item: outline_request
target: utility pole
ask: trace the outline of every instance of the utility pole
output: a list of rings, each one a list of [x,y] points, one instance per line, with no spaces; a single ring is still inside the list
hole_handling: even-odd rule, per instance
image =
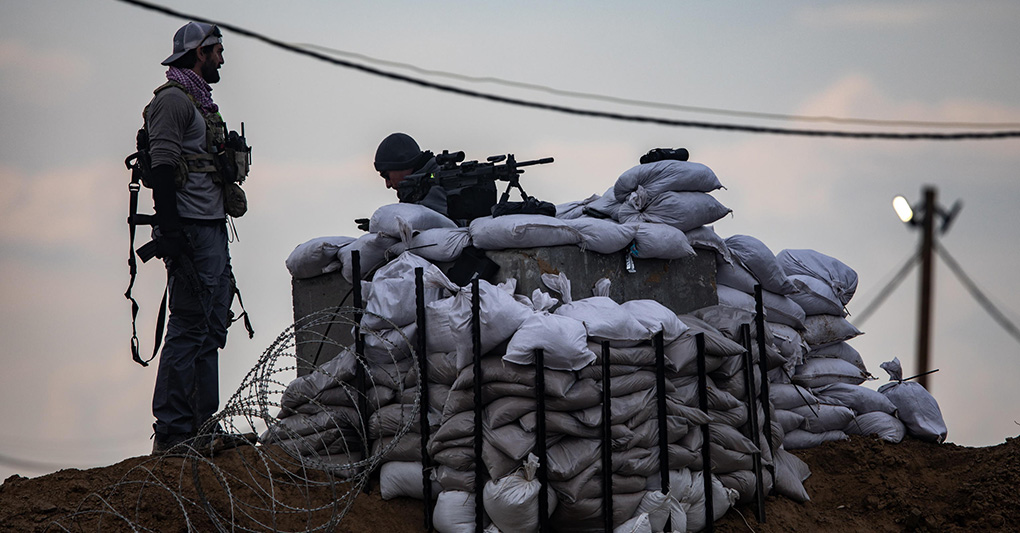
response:
[[[929,369],[932,309],[934,300],[934,282],[933,254],[935,242],[934,221],[937,207],[936,198],[936,188],[928,186],[923,189],[924,196],[923,205],[923,230],[921,248],[922,256],[919,295],[918,322],[917,355],[917,374],[923,374],[916,380],[931,393],[927,373]]]

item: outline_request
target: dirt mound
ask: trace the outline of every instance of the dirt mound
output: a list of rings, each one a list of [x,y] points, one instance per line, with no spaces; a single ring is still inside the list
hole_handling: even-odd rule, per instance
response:
[[[799,531],[824,532],[961,532],[1014,530],[1020,523],[1020,438],[1011,438],[997,446],[978,448],[929,443],[908,439],[898,445],[867,437],[854,437],[849,441],[829,443],[817,448],[794,452],[811,466],[812,475],[804,484],[812,500],[802,505],[780,497],[766,498],[766,521],[758,524],[750,507],[737,507],[714,525],[720,533],[753,531],[760,533]],[[0,487],[0,531],[55,531],[54,522],[85,531],[129,531],[131,523],[156,531],[187,531],[189,524],[196,531],[210,531],[228,519],[231,502],[218,481],[251,475],[253,454],[235,453],[219,457],[212,463],[199,463],[196,486],[194,465],[190,460],[135,458],[107,467],[84,470],[69,469],[32,479],[12,475]],[[245,528],[299,532],[329,522],[329,502],[343,486],[296,487],[285,483],[272,483],[272,497],[267,493],[234,498],[250,506],[251,502],[300,501],[302,509],[320,508],[317,513],[289,512],[279,507],[268,514],[276,522],[248,523]],[[381,532],[422,530],[422,507],[419,501],[404,499],[381,501],[377,489],[358,497],[336,531]],[[196,502],[204,502],[217,511],[212,518]],[[250,508],[245,510],[248,517],[260,516]],[[118,512],[91,512],[113,508]],[[179,491],[159,490],[164,485]]]

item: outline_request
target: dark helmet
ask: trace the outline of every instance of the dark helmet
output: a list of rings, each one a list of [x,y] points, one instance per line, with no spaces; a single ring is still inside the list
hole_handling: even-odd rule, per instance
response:
[[[376,151],[374,165],[377,171],[384,171],[414,169],[419,166],[419,160],[423,153],[415,140],[405,133],[392,133],[381,142]]]

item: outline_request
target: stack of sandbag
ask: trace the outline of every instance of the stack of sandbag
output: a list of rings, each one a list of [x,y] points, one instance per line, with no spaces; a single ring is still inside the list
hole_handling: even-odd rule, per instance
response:
[[[363,277],[409,249],[422,258],[437,261],[449,261],[455,259],[469,242],[465,228],[458,228],[455,222],[433,210],[417,204],[397,203],[382,206],[375,211],[370,219],[369,232],[344,246],[337,252],[343,277],[352,283],[352,253],[357,250],[360,255],[360,270]]]
[[[784,270],[777,258],[763,242],[754,237],[746,235],[734,235],[724,240],[733,260],[729,263],[717,260],[717,278],[719,303],[755,312],[754,287],[759,284],[762,289],[762,299],[767,321],[786,325],[798,330],[804,330],[805,311],[791,297],[797,289]]]
[[[627,250],[636,257],[651,259],[677,259],[695,256],[694,251],[683,231],[665,224],[635,221],[630,223],[619,223],[615,220],[594,218],[585,216],[569,219],[563,219],[541,215],[506,215],[498,217],[484,217],[473,220],[468,228],[472,245],[481,250],[496,250],[575,245],[584,250],[606,254]]]
[[[626,248],[631,241],[635,241],[629,252],[640,258],[676,259],[693,255],[692,247],[706,248],[718,252],[728,261],[729,257],[724,245],[709,225],[731,212],[708,193],[723,187],[712,170],[700,163],[668,160],[638,165],[624,172],[603,195],[595,195],[583,200],[557,205],[556,217],[582,233],[581,247],[600,253],[611,253]]]
[[[853,270],[838,260],[813,250],[786,250],[777,254],[776,259],[797,290],[788,296],[805,311],[804,328],[796,332],[775,330],[782,336],[795,339],[794,333],[798,333],[806,350],[788,380],[777,379],[775,383],[793,383],[811,392],[807,399],[792,410],[805,418],[800,425],[788,428],[785,446],[789,449],[812,447],[827,441],[845,439],[847,434],[855,434],[879,426],[895,428],[894,409],[874,391],[861,386],[871,376],[858,352],[847,342],[862,333],[846,319],[845,308],[856,290],[857,276]],[[902,431],[880,431],[882,437],[895,442],[901,438]],[[785,416],[785,423],[792,424],[795,417]]]
[[[690,315],[681,316],[691,327],[716,332],[706,336],[706,354],[724,347],[725,358],[708,358],[713,364],[707,366],[708,375],[716,390],[717,402],[724,400],[733,406],[728,414],[716,409],[709,411],[715,421],[730,420],[732,426],[740,429],[739,436],[752,436],[756,430],[761,449],[762,463],[768,467],[763,478],[763,488],[798,501],[806,501],[808,497],[802,483],[810,474],[808,466],[783,448],[784,431],[772,402],[761,403],[758,399],[762,384],[762,376],[759,365],[760,358],[765,357],[767,367],[774,371],[787,364],[769,327],[765,331],[765,353],[759,353],[755,315],[747,310],[723,305],[701,308]],[[735,490],[744,504],[753,500],[756,481],[749,467],[719,476],[726,486]],[[747,391],[743,343],[740,327],[748,323],[751,342],[752,368],[752,391]],[[742,461],[745,467],[751,458],[741,448],[739,440],[722,450],[723,457]],[[749,393],[756,396],[758,428],[750,429],[747,406]],[[767,438],[764,414],[769,413],[771,440]],[[751,440],[742,445],[753,445]]]

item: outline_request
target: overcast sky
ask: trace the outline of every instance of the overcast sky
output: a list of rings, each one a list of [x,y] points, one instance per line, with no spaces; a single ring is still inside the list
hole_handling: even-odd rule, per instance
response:
[[[524,175],[527,192],[556,204],[602,193],[650,147],[682,147],[715,171],[727,189],[714,193],[734,214],[714,224],[719,235],[754,235],[777,253],[784,248],[811,248],[838,258],[859,272],[860,286],[849,312],[861,312],[916,248],[919,234],[896,219],[890,201],[897,193],[919,202],[923,185],[935,185],[944,207],[962,199],[964,208],[941,243],[1011,320],[1018,321],[1020,139],[949,142],[849,140],[765,135],[620,122],[528,109],[440,92],[318,62],[225,30],[225,64],[212,94],[232,130],[242,121],[255,152],[247,188],[250,212],[236,223],[241,240],[231,246],[234,270],[258,334],[252,340],[235,328],[221,357],[221,390],[225,402],[266,347],[292,322],[290,278],[283,262],[296,245],[318,236],[360,234],[353,221],[396,199],[370,167],[376,145],[390,131],[407,131],[426,148],[464,150],[472,160],[507,152],[524,159],[552,156],[556,161]],[[1020,4],[1010,1],[942,2],[542,2],[388,2],[166,0],[162,4],[291,42],[317,45],[430,69],[662,103],[765,113],[895,120],[1013,123],[1000,129],[1020,130]],[[128,172],[123,167],[153,88],[162,83],[173,34],[185,21],[111,0],[3,0],[0,7],[0,456],[0,480],[15,472],[32,477],[65,466],[101,466],[150,451],[151,393],[155,372],[130,361],[126,213]],[[946,418],[950,442],[969,446],[993,445],[1020,433],[1020,344],[991,319],[941,261],[937,266],[932,389]],[[878,365],[897,356],[913,374],[918,276],[912,274],[862,328],[866,334],[852,341],[881,386],[888,378]],[[675,119],[792,128],[875,130],[878,126],[778,121],[610,104],[497,85],[430,77],[434,81],[546,103]],[[157,263],[142,266],[134,293],[142,305],[139,326],[144,351],[148,349],[165,273]],[[10,457],[39,465],[11,464]],[[919,126],[881,131],[919,131]]]

